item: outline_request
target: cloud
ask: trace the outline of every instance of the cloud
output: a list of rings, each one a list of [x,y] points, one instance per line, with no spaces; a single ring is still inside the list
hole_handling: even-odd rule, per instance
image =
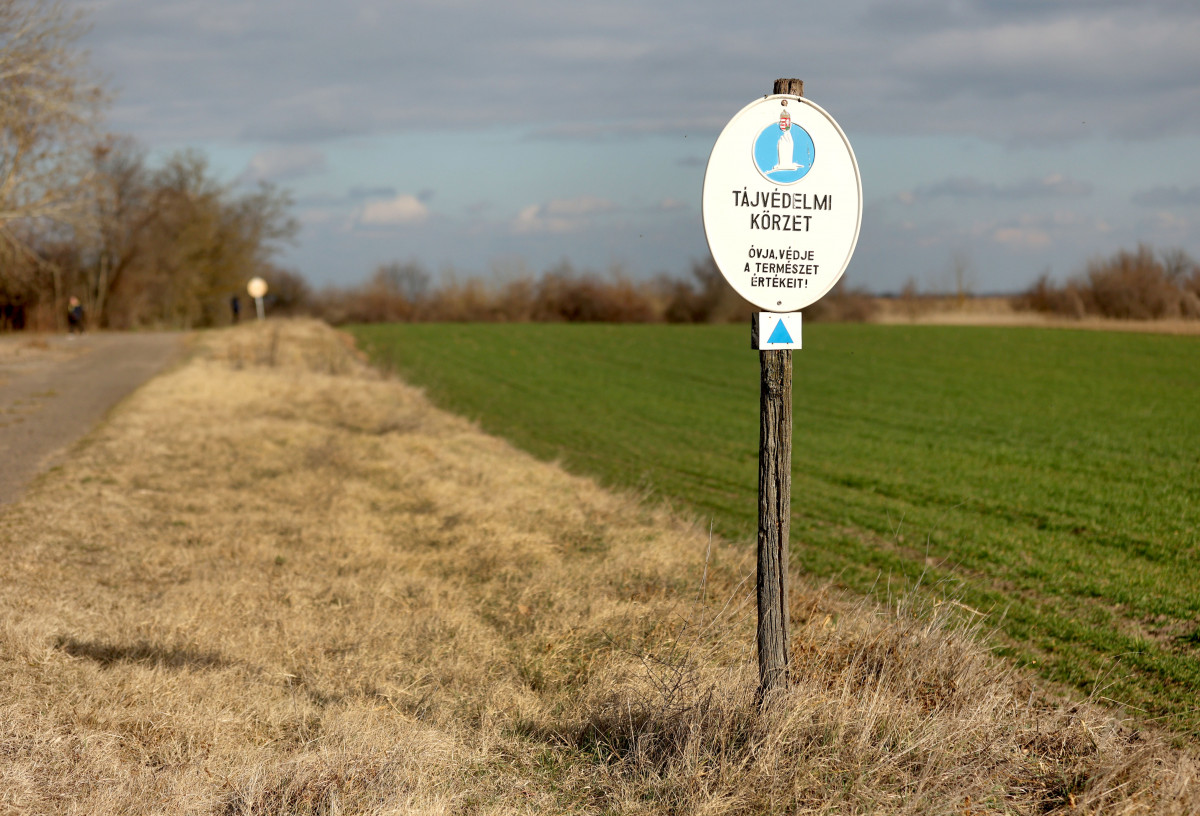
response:
[[[759,25],[774,6],[697,0],[684,16],[672,5],[623,0],[566,5],[537,0],[509,5],[470,0],[393,4],[351,0],[335,8],[318,0],[210,0],[204,4],[135,0],[102,3],[70,0],[91,9],[92,32],[84,39],[95,65],[121,87],[114,117],[116,127],[171,140],[254,138],[287,141],[461,126],[464,118],[565,138],[590,140],[641,133],[715,133],[734,111],[770,87],[762,66],[795,48],[796,27]],[[1166,0],[1052,3],[1023,0],[853,0],[806,10],[803,23],[809,91],[852,132],[965,133],[1006,142],[1187,131],[1200,125],[1200,48],[1200,6]],[[487,77],[487,93],[478,93],[479,77]]]
[[[389,227],[421,223],[429,217],[428,207],[415,196],[407,194],[401,194],[390,198],[368,201],[362,208],[358,217],[358,224],[373,227]]]
[[[1053,173],[1041,178],[1028,179],[1004,189],[1011,198],[1073,198],[1090,196],[1094,190],[1093,185],[1089,182],[1071,178],[1060,173]]]
[[[543,207],[535,204],[527,206],[520,210],[512,225],[513,231],[518,234],[545,233],[566,233],[577,229],[579,225],[570,219],[552,217],[547,215]]]
[[[1029,250],[1039,250],[1050,246],[1052,240],[1050,235],[1047,231],[1034,227],[1000,227],[993,230],[991,237],[993,241],[1016,249]]]
[[[573,262],[602,264],[616,252],[633,264],[660,265],[706,251],[694,207],[642,223],[666,197],[692,202],[713,138],[736,111],[768,89],[802,39],[807,94],[836,117],[856,148],[868,190],[899,211],[886,231],[864,217],[862,246],[877,245],[880,265],[899,253],[881,238],[929,252],[904,255],[895,274],[915,274],[944,248],[938,236],[978,241],[980,254],[1062,266],[1106,247],[1159,239],[1138,229],[1156,210],[1200,206],[1186,170],[1200,138],[1200,5],[1192,0],[860,0],[814,5],[789,24],[762,26],[779,13],[778,3],[695,0],[682,15],[677,5],[611,0],[598,4],[565,4],[542,0],[499,5],[481,0],[347,1],[336,6],[316,0],[209,0],[204,4],[137,0],[66,0],[90,15],[91,30],[83,40],[97,73],[109,76],[117,98],[105,127],[134,135],[152,151],[165,153],[189,143],[236,162],[222,171],[251,178],[320,172],[315,153],[328,155],[329,169],[297,186],[300,207],[329,211],[302,216],[345,225],[348,242],[360,228],[425,220],[428,228],[375,233],[404,247],[419,239],[430,256],[452,260],[498,253],[570,252]],[[1093,226],[999,223],[1007,213],[1073,206],[1115,225],[1102,246]],[[605,185],[594,189],[630,208],[621,216],[570,198],[580,174],[599,174]],[[1046,235],[1052,243],[1036,261],[1012,247],[1038,245]],[[430,234],[453,227],[457,240],[431,244]],[[306,252],[327,234],[314,229],[305,233]],[[1198,237],[1180,233],[1179,242],[1196,255]],[[437,187],[437,215],[421,187]],[[618,243],[612,236],[627,226],[635,239],[646,238]],[[491,202],[485,219],[474,202]]]
[[[325,170],[327,166],[326,158],[323,152],[308,146],[285,146],[262,151],[254,155],[237,180],[241,182],[280,181],[293,179],[316,174]]]
[[[1090,9],[1090,13],[1060,8],[1053,14],[1022,15],[1012,5],[1004,14],[970,19],[952,14],[913,37],[903,38],[891,55],[895,65],[915,76],[954,82],[959,85],[984,83],[989,92],[1010,84],[1009,93],[1038,89],[1038,82],[1049,78],[1057,84],[1130,87],[1172,79],[1182,65],[1197,65],[1194,44],[1200,19],[1193,13],[1148,13],[1147,4],[1114,4],[1108,9]],[[944,74],[949,68],[960,75],[952,79]]]
[[[998,222],[985,222],[976,226],[976,234],[1012,249],[1026,251],[1039,251],[1070,240],[1083,241],[1096,240],[1112,232],[1112,226],[1104,219],[1065,210],[1043,214],[1028,214]]]
[[[536,139],[575,141],[619,141],[633,137],[657,135],[667,133],[696,132],[703,133],[719,131],[726,118],[714,112],[699,116],[676,115],[663,117],[654,116],[644,119],[623,116],[603,121],[587,120],[558,122],[552,125],[534,128],[529,133],[529,138]],[[707,159],[697,159],[703,165]]]
[[[617,209],[616,205],[610,200],[594,196],[585,195],[569,199],[554,199],[544,206],[544,210],[549,216],[582,217],[611,212]]]
[[[365,187],[360,186],[350,187],[347,193],[347,198],[352,201],[359,201],[371,199],[390,198],[394,198],[399,194],[395,187],[387,186]]]
[[[541,233],[564,233],[573,232],[587,227],[595,216],[611,213],[618,209],[615,203],[607,199],[586,195],[568,199],[556,199],[544,204],[532,204],[521,209],[512,225],[513,231],[520,234]]]
[[[1179,2],[1133,2],[1071,3],[989,2],[960,3],[893,2],[866,39],[869,43],[886,34],[893,40],[876,59],[889,71],[880,88],[891,91],[879,101],[923,102],[905,116],[917,131],[930,127],[992,136],[1007,141],[1081,138],[1093,134],[1148,137],[1193,130],[1200,121],[1193,101],[1200,85],[1200,52],[1193,46],[1200,36],[1200,7]],[[1191,97],[1191,108],[1173,108]],[[879,113],[901,112],[886,104]]]
[[[1200,206],[1200,184],[1185,188],[1173,186],[1160,186],[1135,194],[1132,198],[1133,202],[1142,206],[1163,207],[1187,207]]]
[[[295,204],[302,209],[307,208],[326,208],[342,206],[346,203],[345,197],[339,194],[327,191],[320,191],[297,196],[294,200]]]
[[[1153,233],[1156,238],[1164,238],[1175,240],[1193,233],[1192,220],[1172,212],[1166,211],[1160,211],[1147,218],[1139,219],[1139,226],[1143,231]]]
[[[301,210],[297,216],[302,225],[309,227],[334,223],[344,219],[345,215],[340,210],[317,207],[312,207]]]
[[[1086,197],[1092,194],[1094,188],[1090,183],[1071,178],[1059,173],[1054,173],[1041,178],[1031,178],[1008,184],[1001,184],[983,181],[974,177],[954,177],[898,195],[902,203],[911,203],[918,198],[948,197],[957,198],[1019,200]]]

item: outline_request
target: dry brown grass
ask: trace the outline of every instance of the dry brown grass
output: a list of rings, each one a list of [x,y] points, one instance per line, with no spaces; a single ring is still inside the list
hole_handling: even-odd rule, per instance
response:
[[[1194,760],[1092,705],[1054,702],[990,655],[948,602],[928,609],[858,605],[800,583],[794,592],[794,685],[761,715],[755,705],[748,547],[711,542],[702,528],[530,458],[429,405],[419,392],[367,370],[343,337],[315,322],[269,323],[206,335],[193,359],[137,392],[59,468],[0,516],[0,813],[396,814],[401,813],[1197,813]]]

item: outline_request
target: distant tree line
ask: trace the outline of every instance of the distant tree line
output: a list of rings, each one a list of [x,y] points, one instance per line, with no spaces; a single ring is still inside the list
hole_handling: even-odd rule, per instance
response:
[[[506,281],[460,280],[450,273],[437,286],[428,270],[417,261],[383,263],[362,285],[311,292],[301,279],[281,277],[281,298],[276,313],[308,313],[334,324],[427,321],[558,322],[652,322],[703,323],[746,322],[755,307],[737,295],[710,259],[694,262],[686,278],[664,276],[636,282],[616,269],[606,274],[577,270],[564,260],[538,276],[524,274]],[[1057,286],[1044,274],[1029,290],[1011,299],[1014,308],[1074,317],[1100,316],[1124,319],[1200,318],[1200,265],[1180,249],[1158,253],[1146,245],[1089,262],[1082,273]],[[854,322],[887,316],[878,297],[847,287],[843,280],[824,298],[804,310],[806,320]],[[940,302],[954,302],[961,308],[966,297],[964,261],[955,259],[955,292],[921,295],[911,280],[900,294],[891,298],[910,319],[916,319]]]
[[[1161,319],[1200,319],[1200,265],[1180,248],[1159,253],[1144,243],[1134,251],[1121,250],[1109,257],[1096,259],[1088,263],[1082,274],[1073,277],[1064,284],[1056,286],[1045,273],[1015,302],[1019,308],[1078,318],[1090,316],[1140,320]]]
[[[665,276],[637,282],[615,269],[606,274],[575,270],[567,260],[559,263],[537,276],[523,275],[506,282],[489,282],[477,279],[459,281],[450,276],[436,287],[429,272],[417,262],[381,264],[365,284],[348,288],[329,288],[311,296],[307,303],[291,305],[334,324],[427,321],[546,322],[646,322],[711,323],[747,321],[755,308],[732,289],[711,260],[692,263],[689,277],[682,279]],[[839,287],[804,313],[811,319],[866,320],[873,314],[874,300],[866,295]]]
[[[218,183],[201,154],[184,150],[153,166],[132,139],[100,132],[100,118],[107,95],[89,73],[77,44],[84,27],[79,13],[69,13],[60,1],[0,0],[0,329],[60,328],[71,296],[81,300],[87,322],[94,327],[127,328],[145,326],[190,327],[212,325],[228,320],[229,300],[254,274],[277,279],[285,290],[290,276],[270,263],[275,252],[296,230],[286,195],[265,184],[248,191]]]

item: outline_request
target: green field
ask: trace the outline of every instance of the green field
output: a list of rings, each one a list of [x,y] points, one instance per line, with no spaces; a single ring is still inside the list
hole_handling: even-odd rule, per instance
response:
[[[1035,329],[811,325],[795,360],[792,548],[794,564],[860,591],[891,592],[917,582],[989,614],[1003,651],[1052,679],[1128,704],[1194,739],[1200,738],[1200,338]],[[352,331],[380,365],[395,367],[445,408],[479,420],[483,427],[542,457],[561,459],[570,469],[689,507],[722,534],[750,545],[756,523],[758,363],[743,326],[439,325],[359,326]]]

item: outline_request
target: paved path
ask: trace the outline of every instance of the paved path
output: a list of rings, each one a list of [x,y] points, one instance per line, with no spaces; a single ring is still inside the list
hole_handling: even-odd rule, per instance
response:
[[[78,337],[15,334],[0,337],[0,505],[16,500],[31,478],[55,464],[70,445],[89,431],[116,403],[163,368],[183,350],[182,333],[92,333]]]

